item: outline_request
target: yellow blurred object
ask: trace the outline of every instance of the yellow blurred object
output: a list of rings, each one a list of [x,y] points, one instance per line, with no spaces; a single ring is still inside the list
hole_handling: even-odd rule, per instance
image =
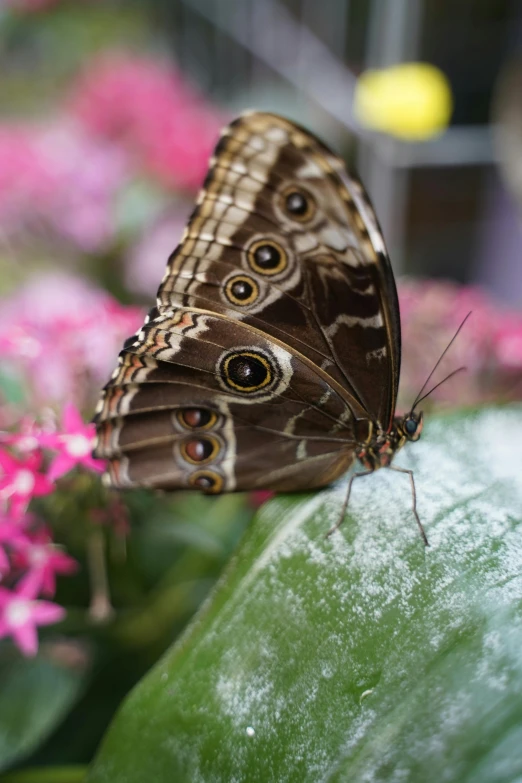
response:
[[[382,70],[369,70],[361,74],[357,82],[354,98],[354,112],[359,122],[366,127],[384,132],[405,140],[424,140],[439,134],[447,127],[452,113],[453,103],[450,85],[444,74],[434,66],[423,63],[407,63],[393,66]]]

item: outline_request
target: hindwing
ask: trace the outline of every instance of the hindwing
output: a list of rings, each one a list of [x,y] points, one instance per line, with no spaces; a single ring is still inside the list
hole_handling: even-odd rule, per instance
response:
[[[354,435],[352,411],[338,391],[299,357],[243,324],[233,323],[225,316],[188,309],[167,311],[149,322],[120,354],[119,364],[104,391],[96,416],[98,435],[96,456],[110,460],[110,481],[115,486],[150,486],[168,489],[197,487],[212,492],[254,489],[295,490],[325,485],[344,472],[353,460]]]

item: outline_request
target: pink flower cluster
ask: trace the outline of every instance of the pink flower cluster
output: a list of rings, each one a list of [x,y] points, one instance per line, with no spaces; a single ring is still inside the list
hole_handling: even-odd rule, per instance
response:
[[[129,177],[126,156],[121,148],[90,136],[71,120],[62,117],[53,123],[34,127],[0,126],[0,225],[4,238],[24,233],[47,236],[50,228],[58,237],[76,247],[82,252],[100,252],[107,248],[114,238],[116,199]]]
[[[54,544],[49,529],[28,510],[32,498],[50,495],[55,490],[55,481],[79,465],[96,472],[103,471],[103,463],[93,458],[94,427],[90,423],[85,425],[76,407],[69,402],[64,409],[61,426],[46,430],[31,422],[23,422],[19,433],[0,432],[0,638],[10,635],[25,655],[35,655],[38,645],[37,626],[51,624],[63,619],[66,611],[57,604],[39,597],[52,598],[56,590],[56,575],[71,574],[78,568],[76,562]],[[51,461],[47,460],[47,453],[53,453]]]
[[[173,206],[169,210],[169,215],[150,226],[130,249],[127,255],[125,267],[125,280],[129,291],[148,296],[152,300],[158,289],[158,283],[163,277],[166,266],[166,261],[180,240],[192,205],[185,204],[181,206]]]
[[[142,308],[121,306],[107,293],[74,276],[56,273],[33,279],[9,300],[0,301],[0,358],[10,361],[15,370],[22,373],[26,380],[25,386],[30,395],[30,406],[39,410],[45,404],[72,399],[82,408],[92,404],[94,395],[110,374],[123,341],[143,323]]]
[[[25,123],[0,123],[0,231],[5,238],[32,236],[49,241],[49,234],[82,253],[104,253],[118,238],[120,205],[131,184],[146,175],[163,188],[194,189],[202,183],[211,150],[224,121],[222,116],[188,84],[175,68],[152,59],[121,55],[93,60],[73,88],[71,99],[56,112],[56,119],[36,125]]]
[[[447,405],[471,405],[492,401],[521,399],[522,395],[522,314],[497,304],[476,287],[465,287],[446,281],[425,281],[404,279],[399,282],[399,293],[402,327],[403,363],[401,378],[401,396],[405,405],[411,403],[444,349],[467,314],[472,313],[433,379],[433,385],[446,374],[460,366],[465,366],[467,371],[450,380],[435,391],[432,400]]]
[[[169,187],[194,189],[202,184],[210,155],[225,119],[201,97],[172,66],[150,59],[122,55],[101,58],[90,65],[74,91],[71,103],[72,113],[96,136],[105,140],[120,141],[152,175]]]

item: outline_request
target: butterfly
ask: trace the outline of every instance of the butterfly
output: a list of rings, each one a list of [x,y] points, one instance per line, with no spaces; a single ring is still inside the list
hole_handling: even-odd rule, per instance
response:
[[[246,490],[303,491],[328,485],[344,474],[358,459],[365,471],[352,474],[340,520],[346,510],[353,478],[390,465],[397,451],[407,442],[420,439],[424,417],[413,408],[402,418],[395,413],[401,360],[401,336],[399,306],[393,272],[376,216],[362,184],[318,138],[294,123],[275,114],[252,112],[243,114],[224,129],[210,162],[210,169],[178,247],[172,252],[154,306],[141,329],[124,343],[117,366],[102,393],[95,415],[97,431],[96,457],[108,460],[107,484],[116,488],[147,487],[169,490],[197,489],[209,494]],[[427,545],[417,510],[412,471],[394,467],[410,476],[415,517]]]

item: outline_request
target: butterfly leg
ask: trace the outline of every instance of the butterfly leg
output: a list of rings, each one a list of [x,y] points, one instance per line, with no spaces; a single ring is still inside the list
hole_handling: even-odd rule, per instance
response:
[[[417,511],[416,494],[416,490],[414,480],[413,471],[394,466],[389,466],[391,470],[398,472],[404,473],[409,475],[412,489],[413,511],[415,518],[425,545],[425,546],[429,546],[429,542],[426,535],[425,531],[421,522]]]
[[[325,537],[327,538],[339,528],[343,522],[345,517],[348,505],[353,481],[357,478],[368,475],[374,471],[360,471],[362,472],[357,472],[352,475],[349,481],[346,495],[339,516],[338,520],[334,526],[327,532]]]

